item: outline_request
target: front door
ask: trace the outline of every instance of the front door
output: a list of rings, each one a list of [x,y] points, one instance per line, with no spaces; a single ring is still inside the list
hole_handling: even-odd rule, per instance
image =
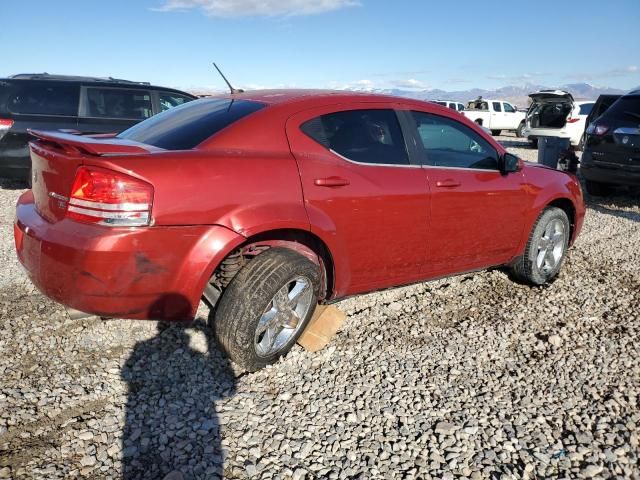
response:
[[[287,121],[287,133],[292,152],[296,159],[300,170],[306,209],[310,218],[311,230],[326,240],[334,256],[336,274],[335,295],[340,296],[379,289],[420,280],[426,255],[427,225],[429,206],[426,172],[421,165],[411,165],[397,115],[390,104],[365,103],[316,108],[296,114]]]
[[[417,130],[417,143],[423,147],[423,159],[431,191],[431,211],[429,229],[428,275],[432,277],[497,265],[510,260],[518,247],[524,227],[524,215],[526,207],[526,194],[523,175],[519,172],[503,175],[498,169],[498,151],[475,131],[453,118],[415,111],[410,113]]]

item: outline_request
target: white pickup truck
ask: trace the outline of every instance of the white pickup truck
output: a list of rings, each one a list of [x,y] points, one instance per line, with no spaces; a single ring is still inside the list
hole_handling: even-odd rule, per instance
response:
[[[507,102],[500,100],[483,99],[480,96],[478,99],[468,102],[465,110],[461,112],[466,117],[491,131],[492,135],[499,135],[502,130],[515,131],[518,137],[522,137],[525,124],[525,112],[518,111],[516,107]]]

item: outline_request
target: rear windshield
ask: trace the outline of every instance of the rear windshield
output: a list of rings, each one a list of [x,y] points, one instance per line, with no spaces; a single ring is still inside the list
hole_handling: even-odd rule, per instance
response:
[[[594,105],[593,103],[587,103],[579,106],[579,115],[588,115],[591,111]]]
[[[614,119],[637,123],[640,121],[640,95],[628,95],[620,98],[607,109],[603,115],[603,118]]]
[[[233,123],[250,114],[262,109],[265,105],[254,101],[227,99],[200,99],[168,110],[146,120],[122,132],[118,137],[150,145],[169,150],[185,150],[194,148],[208,138]]]
[[[45,83],[20,82],[0,83],[0,90],[5,90],[1,96],[4,104],[1,109],[9,113],[21,115],[39,115],[72,116],[78,116],[79,95],[80,89],[78,85],[57,84],[49,82]]]

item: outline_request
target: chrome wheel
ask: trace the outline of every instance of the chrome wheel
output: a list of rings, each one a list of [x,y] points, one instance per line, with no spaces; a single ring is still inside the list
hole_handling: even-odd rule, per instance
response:
[[[564,224],[561,220],[556,218],[548,223],[543,233],[538,242],[538,250],[536,258],[536,265],[539,270],[547,274],[555,270],[560,263],[564,254],[566,233]]]
[[[313,289],[311,281],[305,277],[299,276],[290,281],[276,293],[262,315],[256,328],[254,342],[254,347],[257,355],[261,357],[268,357],[278,352],[286,347],[302,326],[312,304],[313,296]]]

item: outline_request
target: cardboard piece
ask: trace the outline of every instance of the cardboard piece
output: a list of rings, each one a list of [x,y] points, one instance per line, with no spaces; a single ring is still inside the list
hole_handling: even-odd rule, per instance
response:
[[[335,306],[318,305],[307,327],[299,338],[297,343],[310,352],[317,352],[326,346],[338,331],[346,319],[346,315]]]

